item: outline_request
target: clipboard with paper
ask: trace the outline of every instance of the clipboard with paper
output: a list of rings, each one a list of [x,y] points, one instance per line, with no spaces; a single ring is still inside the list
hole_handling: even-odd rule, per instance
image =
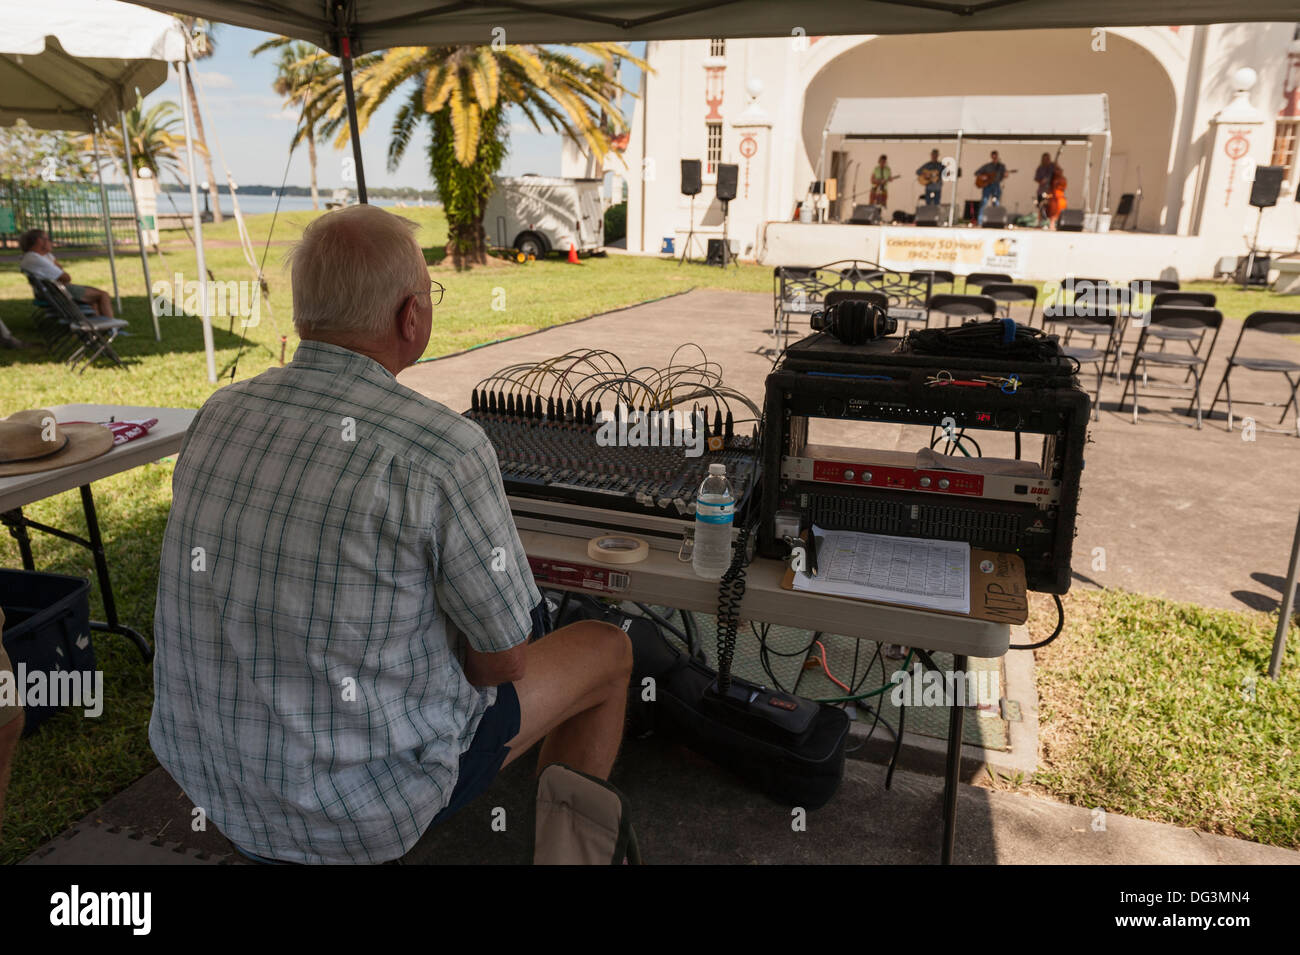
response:
[[[973,548],[967,543],[830,530],[815,527],[818,573],[814,576],[804,570],[788,569],[782,582],[783,589],[908,607],[1006,624],[1024,624],[1028,615],[1024,563],[1018,556]]]

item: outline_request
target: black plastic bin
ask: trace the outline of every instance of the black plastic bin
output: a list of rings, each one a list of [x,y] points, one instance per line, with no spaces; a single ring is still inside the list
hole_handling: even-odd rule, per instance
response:
[[[0,605],[4,614],[3,645],[18,678],[20,664],[25,665],[25,672],[42,671],[48,676],[61,671],[82,671],[94,676],[95,658],[89,622],[89,581],[80,577],[15,570],[0,570]],[[34,706],[25,706],[26,725],[23,736],[29,735],[61,707],[48,705]],[[94,685],[83,683],[83,688]]]

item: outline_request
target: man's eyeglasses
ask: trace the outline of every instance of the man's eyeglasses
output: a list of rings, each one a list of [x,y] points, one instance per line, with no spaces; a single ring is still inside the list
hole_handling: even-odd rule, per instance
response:
[[[429,290],[416,293],[422,295],[429,295],[431,307],[436,307],[441,303],[445,289],[440,283],[433,281]]]

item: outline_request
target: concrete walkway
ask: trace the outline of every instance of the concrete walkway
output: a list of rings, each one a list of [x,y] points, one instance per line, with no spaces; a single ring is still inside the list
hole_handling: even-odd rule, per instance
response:
[[[898,770],[888,791],[884,789],[885,768],[850,758],[842,788],[824,808],[807,814],[806,831],[793,831],[791,810],[749,790],[731,775],[683,748],[653,738],[627,742],[611,781],[628,797],[644,859],[651,864],[937,864],[940,849],[942,779]],[[1100,832],[1089,809],[1022,795],[962,785],[959,789],[955,862],[968,864],[1300,864],[1299,852],[1108,814]],[[161,768],[141,779],[28,859],[33,864],[88,863],[129,860],[141,864],[244,862],[213,826],[201,834],[191,831],[192,806]],[[533,759],[527,756],[508,767],[483,795],[445,823],[422,861],[437,864],[528,864],[534,802]],[[506,831],[495,831],[491,823],[496,807],[505,809]]]
[[[1085,585],[1119,588],[1216,607],[1276,611],[1296,523],[1300,438],[1257,432],[1255,441],[1243,441],[1240,431],[1227,432],[1221,411],[1199,431],[1181,412],[1188,402],[1145,397],[1139,422],[1115,410],[1121,388],[1111,379],[1103,388],[1100,421],[1091,427],[1072,568]],[[606,348],[618,354],[629,368],[641,365],[664,366],[682,342],[698,342],[723,369],[724,380],[760,405],[772,358],[758,353],[772,346],[770,294],[699,290],[415,366],[401,374],[400,381],[460,412],[469,407],[471,389],[481,378],[506,365],[543,359],[581,348]],[[916,450],[928,436],[928,430],[888,425],[865,425],[850,435],[833,427],[813,440],[851,441],[866,435],[877,447]],[[1236,398],[1286,399],[1288,389],[1280,376],[1236,372]],[[1207,410],[1240,326],[1226,320],[1201,396]],[[1300,343],[1263,336],[1252,353],[1300,360]],[[1264,425],[1273,426],[1281,409],[1245,409]],[[1010,443],[981,440],[985,454],[1011,455]],[[1162,384],[1153,377],[1149,391],[1173,391],[1181,375]],[[695,362],[699,354],[683,349],[677,360]],[[1026,457],[1037,454],[1036,445],[1026,441]],[[1127,338],[1130,352],[1138,333],[1130,329]]]

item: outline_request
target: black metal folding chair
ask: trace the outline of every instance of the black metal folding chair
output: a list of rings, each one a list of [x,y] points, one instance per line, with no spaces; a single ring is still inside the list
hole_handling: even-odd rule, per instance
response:
[[[1141,331],[1130,372],[1120,399],[1119,410],[1123,412],[1125,401],[1131,385],[1134,397],[1133,420],[1137,423],[1140,400],[1137,366],[1142,365],[1144,383],[1146,366],[1151,364],[1167,367],[1184,368],[1194,380],[1188,414],[1195,408],[1197,429],[1201,429],[1202,417],[1200,393],[1204,370],[1213,351],[1223,318],[1219,311],[1211,308],[1162,306],[1152,308]],[[1175,329],[1197,332],[1197,337],[1191,353],[1153,350],[1148,347],[1154,329]],[[1210,344],[1202,353],[1205,337],[1211,333]],[[1155,395],[1150,397],[1179,397],[1168,395]]]
[[[1120,316],[1114,309],[1102,311],[1096,311],[1085,321],[1092,327],[1110,327],[1110,335],[1102,348],[1095,347],[1095,341],[1087,347],[1062,345],[1062,352],[1067,356],[1075,359],[1081,366],[1096,365],[1096,381],[1092,404],[1093,420],[1099,420],[1099,408],[1103,381],[1116,329],[1123,321]],[[1044,309],[1044,328],[1050,320],[1067,325],[1067,336],[1070,327],[1074,320],[1062,317],[1049,320],[1047,309]]]
[[[1211,417],[1221,392],[1226,392],[1227,412],[1227,429],[1231,432],[1233,424],[1233,400],[1231,394],[1230,375],[1237,366],[1252,371],[1279,373],[1284,376],[1290,388],[1290,399],[1283,405],[1279,425],[1283,423],[1289,409],[1296,408],[1295,433],[1300,437],[1300,402],[1297,397],[1300,386],[1300,363],[1284,358],[1238,356],[1238,352],[1248,330],[1277,335],[1300,335],[1300,312],[1261,311],[1250,314],[1244,321],[1209,410]],[[1239,400],[1237,404],[1246,404],[1278,407],[1277,402]],[[1281,429],[1267,428],[1262,430],[1291,433]]]
[[[948,285],[950,291],[955,291],[955,276],[953,272],[944,270],[930,270],[915,270],[907,274],[912,278],[917,279],[929,278],[931,290],[937,284],[943,283]]]
[[[72,372],[80,364],[80,374],[102,356],[107,358],[120,368],[127,367],[110,343],[130,324],[124,319],[85,315],[63,285],[53,281],[38,279],[43,299],[57,311],[60,321],[66,325],[80,345],[64,360]]]
[[[931,296],[928,303],[928,313],[930,317],[937,313],[944,316],[944,327],[949,327],[951,317],[958,317],[964,324],[968,319],[996,317],[997,303],[990,297],[983,295],[963,295],[943,293]]]
[[[1032,327],[1038,303],[1038,288],[1030,284],[988,283],[981,286],[981,294],[989,297],[999,304],[1000,317],[1011,318],[1013,306],[1029,305],[1028,319],[1022,324]]]
[[[971,287],[979,287],[985,284],[999,283],[1008,284],[1013,283],[1014,279],[1011,275],[1003,273],[981,272],[973,272],[963,278],[963,293],[968,292]]]

